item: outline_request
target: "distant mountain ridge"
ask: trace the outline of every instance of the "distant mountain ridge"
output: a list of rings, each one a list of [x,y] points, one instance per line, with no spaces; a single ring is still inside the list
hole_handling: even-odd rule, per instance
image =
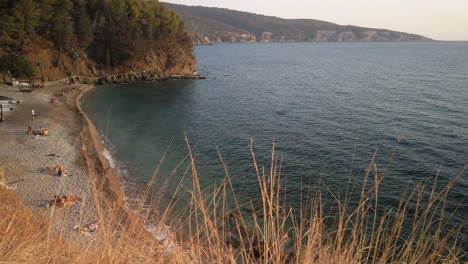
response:
[[[167,3],[162,3],[170,9],[177,13],[185,22],[187,31],[191,33],[193,38],[194,44],[228,43],[263,42],[398,42],[421,41],[430,41],[432,40],[420,35],[398,32],[385,29],[378,29],[361,27],[348,25],[344,26],[324,21],[309,19],[285,19],[226,9],[197,6],[189,6]]]

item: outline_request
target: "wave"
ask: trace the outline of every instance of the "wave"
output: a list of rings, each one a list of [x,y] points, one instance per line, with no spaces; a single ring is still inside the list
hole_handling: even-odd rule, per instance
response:
[[[104,148],[103,153],[104,157],[108,160],[110,165],[112,169],[116,169],[116,162],[114,158],[112,156],[110,152],[107,148]]]
[[[121,189],[123,196],[124,206],[136,215],[144,219],[152,215],[157,215],[153,208],[143,199],[138,195],[141,191],[142,184],[138,183],[136,179],[131,177],[128,170],[123,163],[118,160],[115,156],[114,144],[106,137],[104,137],[102,131],[98,132],[102,142],[106,146],[102,152],[103,156],[107,159],[111,168],[115,170],[121,183]],[[145,226],[145,230],[152,234],[153,237],[159,241],[165,240],[168,236],[169,230],[167,226],[163,225],[164,226],[159,225],[158,220],[151,217],[149,217],[146,222]]]

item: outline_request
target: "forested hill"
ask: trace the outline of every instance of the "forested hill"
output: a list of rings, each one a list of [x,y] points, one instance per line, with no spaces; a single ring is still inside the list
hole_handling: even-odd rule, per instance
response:
[[[130,71],[151,70],[166,74],[189,74],[194,70],[195,64],[192,43],[185,30],[183,21],[174,13],[156,0],[0,0],[0,72],[13,71],[18,75],[37,75],[52,79],[73,75],[86,75],[93,76]],[[17,68],[23,61],[32,66],[32,71]]]
[[[323,21],[310,19],[284,19],[270,16],[266,16],[220,8],[212,8],[197,6],[188,6],[165,3],[166,6],[174,11],[184,19],[188,31],[192,33],[196,44],[207,44],[211,42],[351,42],[418,41],[429,41],[429,39],[419,35],[398,32],[382,29],[365,28],[356,26],[343,26]]]

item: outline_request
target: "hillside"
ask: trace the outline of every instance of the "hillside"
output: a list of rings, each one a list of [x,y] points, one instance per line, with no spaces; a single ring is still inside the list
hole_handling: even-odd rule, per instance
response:
[[[0,1],[0,77],[4,76],[30,78],[34,76],[41,77],[47,80],[53,80],[75,75],[94,77],[131,72],[151,71],[155,79],[173,75],[189,75],[194,71],[196,62],[191,41],[180,18],[174,13],[156,0],[19,0],[15,1]]]
[[[219,8],[212,8],[197,6],[187,6],[167,3],[163,3],[169,8],[183,18],[188,32],[191,32],[195,44],[204,44],[226,42],[234,43],[237,42],[393,42],[416,41],[429,41],[430,39],[419,35],[411,34],[383,29],[377,29],[354,26],[349,25],[345,26],[323,21],[311,19],[287,19]]]

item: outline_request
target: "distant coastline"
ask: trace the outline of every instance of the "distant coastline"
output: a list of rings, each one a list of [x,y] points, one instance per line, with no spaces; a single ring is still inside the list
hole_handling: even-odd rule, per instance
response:
[[[215,8],[199,6],[188,6],[169,3],[163,3],[170,9],[179,15],[185,21],[186,29],[191,36],[192,40],[195,45],[209,45],[219,43],[283,43],[306,42],[413,42],[432,41],[432,39],[420,35],[385,29],[363,27],[351,25],[340,25],[324,21],[312,19],[285,19],[277,17],[261,15],[222,8]]]

